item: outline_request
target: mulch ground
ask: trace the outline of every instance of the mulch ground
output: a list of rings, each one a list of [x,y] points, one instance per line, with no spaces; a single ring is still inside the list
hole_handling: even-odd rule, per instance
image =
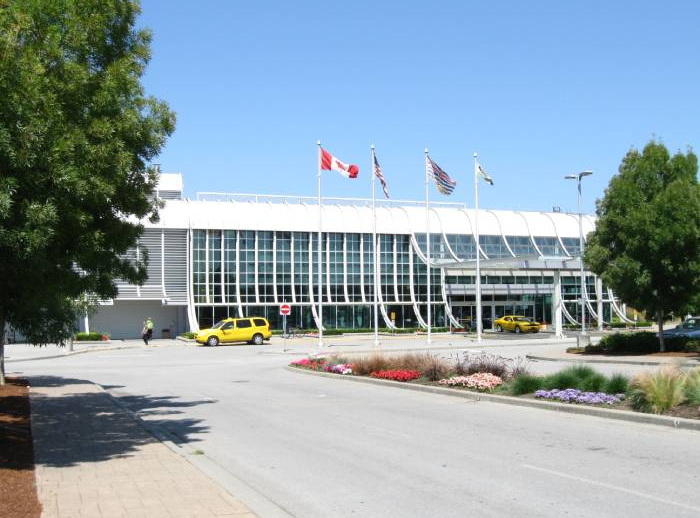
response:
[[[30,424],[30,411],[29,392],[26,379],[8,378],[6,385],[0,387],[0,517],[37,518],[41,516],[41,506],[38,499],[35,482],[32,435]]]

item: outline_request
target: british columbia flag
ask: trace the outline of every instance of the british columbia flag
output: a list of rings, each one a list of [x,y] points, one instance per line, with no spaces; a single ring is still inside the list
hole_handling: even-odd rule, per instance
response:
[[[426,164],[426,173],[434,180],[436,187],[441,194],[446,195],[451,195],[456,186],[457,182],[454,180],[445,172],[428,156]]]

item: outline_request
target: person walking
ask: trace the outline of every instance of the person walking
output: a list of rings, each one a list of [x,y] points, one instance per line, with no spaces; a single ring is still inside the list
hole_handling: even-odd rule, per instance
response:
[[[146,329],[147,339],[149,342],[152,338],[154,325],[153,319],[152,321],[151,317],[147,317],[145,325],[146,325]],[[148,342],[145,344],[148,345]]]
[[[148,330],[148,324],[147,326],[148,319],[145,319],[143,322],[141,334],[143,340],[145,345],[148,346],[149,337]]]

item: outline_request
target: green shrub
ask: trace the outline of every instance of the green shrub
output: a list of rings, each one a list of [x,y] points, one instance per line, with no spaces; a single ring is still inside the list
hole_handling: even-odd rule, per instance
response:
[[[594,373],[580,381],[581,390],[588,392],[604,392],[607,384],[608,380],[603,374],[598,373]]]
[[[544,384],[544,378],[529,374],[523,374],[515,378],[514,378],[510,385],[511,393],[516,396],[532,393],[543,388]]]
[[[603,391],[608,394],[623,394],[627,393],[628,389],[629,380],[624,374],[615,373],[608,379]]]
[[[570,388],[578,388],[579,379],[568,369],[563,370],[545,377],[543,384],[545,384],[543,388],[548,390],[557,389],[563,390]]]
[[[653,372],[645,372],[635,377],[630,384],[631,393],[630,398],[633,408],[637,410],[659,414],[683,403],[685,399],[686,377],[678,368],[670,367],[665,367]]]
[[[655,333],[649,332],[638,332],[634,333],[616,333],[603,336],[598,344],[586,348],[586,353],[619,354],[647,354],[654,353],[659,351],[659,343],[658,338]],[[666,337],[664,341],[666,350],[672,352],[678,352],[688,350],[688,347],[694,347],[697,341],[682,337]]]
[[[606,377],[587,365],[581,364],[568,367],[558,372],[546,377],[544,383],[546,389],[564,389],[573,388],[585,391],[597,392],[602,391],[607,381]]]
[[[688,372],[685,378],[685,396],[688,402],[693,405],[700,405],[700,366]]]
[[[73,339],[76,341],[103,341],[103,336],[107,336],[103,333],[97,332],[84,333],[86,332],[78,332]]]
[[[700,339],[688,339],[686,343],[684,348],[686,352],[695,352],[700,353]]]
[[[192,332],[184,332],[179,335],[180,336],[189,339],[194,339],[196,335],[196,333]]]

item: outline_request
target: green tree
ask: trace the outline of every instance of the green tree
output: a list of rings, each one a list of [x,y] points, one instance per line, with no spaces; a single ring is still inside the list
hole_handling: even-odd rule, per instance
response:
[[[146,95],[140,82],[150,55],[151,32],[134,28],[141,7],[133,0],[0,0],[0,332],[7,323],[35,344],[62,343],[74,333],[74,321],[85,309],[80,300],[86,295],[107,299],[116,295],[115,278],[137,283],[145,279],[145,264],[132,264],[123,257],[143,230],[138,220],[158,217],[158,205],[151,195],[157,181],[157,172],[147,165],[159,152],[174,128],[175,118],[165,103]],[[0,383],[4,383],[4,331],[0,333]]]
[[[655,316],[661,330],[665,316],[672,312],[679,314],[697,300],[700,292],[700,187],[697,176],[698,168],[696,155],[691,151],[686,154],[678,153],[671,157],[665,146],[661,142],[650,141],[642,152],[632,149],[624,158],[617,175],[612,178],[603,198],[597,202],[598,219],[595,231],[590,235],[585,253],[585,262],[592,271],[597,274],[626,302]],[[663,337],[660,333],[660,350],[665,351]]]

